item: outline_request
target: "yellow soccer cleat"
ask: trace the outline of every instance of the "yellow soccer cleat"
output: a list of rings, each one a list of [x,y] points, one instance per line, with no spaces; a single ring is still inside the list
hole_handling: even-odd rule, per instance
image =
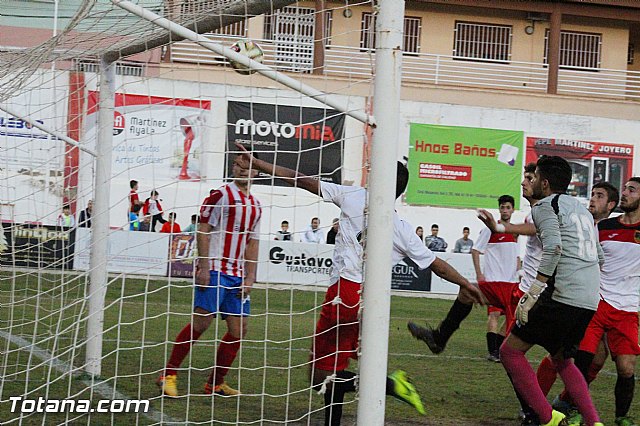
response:
[[[211,395],[212,394],[216,394],[222,396],[237,396],[241,395],[239,391],[230,387],[229,385],[224,382],[219,385],[215,386],[208,383],[205,384],[205,394]]]
[[[398,370],[389,375],[389,379],[394,383],[392,396],[393,396],[407,403],[415,408],[419,414],[424,415],[426,414],[422,401],[414,385],[413,385],[405,372],[401,370]]]
[[[178,397],[177,382],[177,375],[167,375],[165,376],[160,376],[156,382],[156,383],[161,390],[163,395],[169,397],[173,398]]]
[[[552,413],[552,418],[548,423],[540,425],[543,426],[568,426],[568,422],[565,414],[555,410],[553,410]]]

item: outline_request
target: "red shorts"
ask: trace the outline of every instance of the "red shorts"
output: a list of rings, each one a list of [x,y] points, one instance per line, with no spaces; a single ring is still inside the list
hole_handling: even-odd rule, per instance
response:
[[[621,355],[640,355],[640,348],[638,344],[638,313],[619,310],[615,308],[603,300],[600,300],[597,310],[586,330],[579,349],[591,353],[596,353],[598,345],[604,334],[606,333],[609,348],[612,356]]]
[[[515,319],[515,310],[522,293],[519,289],[519,283],[501,282],[485,282],[483,281],[478,283],[480,289],[486,298],[490,306],[488,308],[488,313],[495,312],[500,312],[506,316],[506,322],[508,329]]]
[[[341,278],[338,282],[328,288],[316,328],[312,351],[312,360],[315,368],[328,371],[342,371],[348,367],[350,358],[358,359],[359,320],[358,316],[360,304],[360,294],[361,284]]]

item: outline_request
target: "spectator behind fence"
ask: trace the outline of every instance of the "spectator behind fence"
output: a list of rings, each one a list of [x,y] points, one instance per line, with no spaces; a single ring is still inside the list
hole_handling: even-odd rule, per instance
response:
[[[138,189],[138,181],[134,180],[131,180],[130,183],[129,204],[127,213],[129,213],[133,210],[133,206],[136,205],[141,205],[137,191]]]
[[[461,253],[470,254],[473,247],[473,241],[469,237],[470,231],[469,227],[463,227],[463,237],[456,241],[454,249],[454,253]]]
[[[339,219],[335,217],[332,221],[332,226],[330,230],[328,231],[326,241],[327,244],[335,244],[336,235],[337,235],[339,228]]]
[[[311,224],[307,228],[302,235],[301,242],[312,243],[322,243],[324,239],[323,231],[319,228],[320,220],[317,216],[311,219]]]
[[[91,226],[91,219],[93,203],[92,200],[89,200],[86,209],[82,210],[80,213],[78,224],[79,227],[85,227],[90,228]]]
[[[160,231],[162,233],[169,233],[174,234],[179,233],[181,232],[181,228],[179,224],[175,222],[177,215],[176,217],[176,213],[172,212],[168,215],[169,220],[164,223]]]
[[[159,194],[156,190],[151,190],[150,197],[146,199],[143,208],[143,215],[150,215],[152,219],[150,231],[155,232],[156,223],[159,222],[162,224],[166,223],[166,221],[163,217],[163,212],[162,207],[160,203]]]
[[[151,227],[151,217],[148,215],[142,217],[142,221],[140,221],[140,226],[139,231],[149,232]]]
[[[417,236],[421,239],[420,240],[424,242],[424,231],[422,226],[418,226],[415,231]]]
[[[57,221],[57,226],[63,227],[72,228],[76,226],[76,222],[74,216],[71,214],[69,205],[64,205],[62,209],[62,213],[58,216]]]
[[[290,233],[288,229],[289,227],[289,222],[285,220],[284,219],[281,223],[281,229],[276,232],[274,240],[285,241],[292,241],[292,236],[291,231]]]
[[[448,246],[447,242],[443,238],[438,236],[439,228],[438,224],[432,224],[431,229],[431,235],[425,238],[425,244],[431,251],[438,252],[445,252]]]
[[[141,209],[140,205],[133,205],[132,210],[129,214],[129,230],[132,231],[139,231],[140,229],[139,213]]]
[[[191,217],[191,223],[181,232],[195,234],[197,229],[197,223],[199,222],[199,218],[198,215],[194,214]]]

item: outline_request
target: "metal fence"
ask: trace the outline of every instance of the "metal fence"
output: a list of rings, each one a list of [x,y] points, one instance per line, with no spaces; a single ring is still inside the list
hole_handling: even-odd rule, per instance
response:
[[[404,56],[402,76],[403,83],[410,83],[500,89],[543,93],[547,91],[548,66],[543,63],[508,61],[475,60],[448,55],[410,53]],[[640,72],[597,68],[561,68],[559,72],[558,93],[578,96],[601,97],[631,100],[640,100]],[[357,47],[328,45],[325,52],[324,74],[330,77],[360,80],[372,78],[375,62],[375,52]],[[177,42],[171,46],[171,61],[178,62],[208,64],[226,64],[226,60],[190,42]],[[264,50],[264,63],[282,71],[289,71],[291,67],[279,60],[277,51],[283,47],[270,40],[256,40]],[[207,38],[229,45],[238,38],[209,34]],[[289,42],[291,48],[304,48],[296,45],[301,43]]]

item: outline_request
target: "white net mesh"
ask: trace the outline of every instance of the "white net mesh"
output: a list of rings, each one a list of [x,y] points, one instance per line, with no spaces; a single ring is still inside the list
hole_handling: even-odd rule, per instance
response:
[[[263,211],[259,229],[258,284],[252,293],[249,326],[225,380],[243,396],[230,398],[208,396],[203,390],[228,327],[221,318],[214,319],[178,367],[178,399],[162,398],[155,382],[170,361],[176,335],[193,319],[195,232],[184,232],[211,189],[226,184],[238,141],[267,159],[326,181],[359,185],[363,175],[363,148],[367,139],[363,124],[317,101],[281,87],[259,75],[241,76],[230,69],[226,60],[188,41],[179,42],[165,30],[102,0],[62,10],[55,36],[33,48],[6,48],[0,52],[0,119],[0,160],[3,232],[0,296],[0,419],[9,424],[111,424],[134,423],[245,424],[313,424],[322,420],[323,400],[309,382],[309,353],[329,276],[333,247],[324,243],[339,209],[313,195],[262,174],[250,190],[261,202]],[[314,21],[342,11],[346,4],[337,4],[320,15],[311,5],[282,1],[148,1],[136,3],[227,46],[243,36],[257,41],[265,51],[264,64],[305,75],[313,72]],[[93,250],[88,206],[95,195],[96,152],[99,142],[99,57],[128,58],[117,65],[113,134],[109,207],[108,270],[99,378],[86,375],[91,263]],[[321,75],[307,79],[351,110],[364,111],[372,77],[329,81]],[[167,233],[129,230],[137,226],[162,228],[145,204],[157,190],[165,221],[172,212],[182,229]],[[130,215],[130,181],[138,181],[139,226]],[[304,235],[315,217],[319,218],[320,244],[303,243]],[[281,241],[281,222],[288,221],[293,241]],[[356,413],[353,393],[345,398],[347,416]],[[79,142],[84,151],[59,139],[63,136]],[[20,2],[9,2],[7,12],[17,12]],[[37,129],[29,121],[44,125],[49,131]],[[109,404],[99,408],[98,400],[107,400]],[[332,37],[351,37],[333,32]],[[95,411],[110,407],[111,413]]]

